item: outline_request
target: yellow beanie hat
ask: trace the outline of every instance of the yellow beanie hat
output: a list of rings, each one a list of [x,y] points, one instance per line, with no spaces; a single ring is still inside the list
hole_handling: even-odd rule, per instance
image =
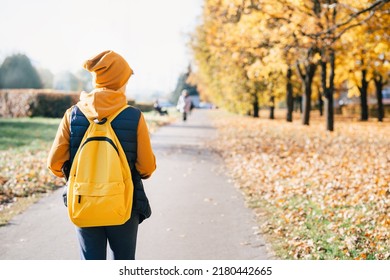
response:
[[[87,70],[93,74],[94,78],[95,88],[106,88],[116,90],[120,88],[125,85],[128,80],[133,73],[133,71],[123,57],[113,51],[109,50],[103,52],[88,60],[84,62],[83,67]]]

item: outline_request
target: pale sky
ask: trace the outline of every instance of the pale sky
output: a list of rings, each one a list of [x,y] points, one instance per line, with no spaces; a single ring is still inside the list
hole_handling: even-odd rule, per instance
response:
[[[102,51],[110,49],[115,51],[124,56],[136,74],[130,79],[128,86],[128,96],[137,91],[158,90],[169,92],[174,89],[179,74],[185,71],[190,61],[190,51],[186,45],[189,35],[197,24],[201,12],[202,0],[0,0],[0,63],[6,56],[16,53],[24,53],[32,60],[35,66],[49,69],[54,73],[65,70],[76,71],[81,68],[83,61]]]

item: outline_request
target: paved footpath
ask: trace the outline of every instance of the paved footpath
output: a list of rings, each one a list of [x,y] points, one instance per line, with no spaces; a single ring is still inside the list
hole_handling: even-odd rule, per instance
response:
[[[210,123],[207,111],[200,110],[193,112],[186,124],[180,121],[161,128],[152,136],[152,144],[157,160],[157,169],[150,179],[144,181],[145,188],[152,206],[153,216],[140,224],[136,258],[142,260],[208,260],[271,259],[261,236],[255,234],[258,230],[252,211],[245,207],[243,196],[229,181],[224,172],[223,163],[219,156],[206,148],[205,143],[216,136],[216,130]],[[17,259],[56,260],[79,259],[78,248],[74,227],[68,219],[66,209],[62,204],[61,189],[37,202],[22,214],[17,216],[6,226],[0,227],[0,259]]]

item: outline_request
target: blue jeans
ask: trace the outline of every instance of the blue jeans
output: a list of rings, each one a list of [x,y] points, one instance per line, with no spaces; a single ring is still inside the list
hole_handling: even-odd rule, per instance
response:
[[[139,218],[139,214],[133,214],[129,220],[125,224],[116,226],[87,227],[83,228],[76,227],[77,235],[79,242],[81,259],[86,260],[103,260],[107,259],[107,240],[110,247],[113,259],[116,260],[134,260],[135,256]]]

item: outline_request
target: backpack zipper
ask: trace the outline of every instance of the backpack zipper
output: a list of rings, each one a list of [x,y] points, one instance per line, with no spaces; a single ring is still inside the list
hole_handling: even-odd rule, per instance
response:
[[[114,143],[110,138],[106,137],[101,137],[97,136],[99,137],[93,137],[87,138],[85,142],[84,142],[80,148],[80,149],[84,148],[82,147],[89,142],[94,141],[105,141],[109,143],[116,151],[119,155],[119,151],[118,149]]]

